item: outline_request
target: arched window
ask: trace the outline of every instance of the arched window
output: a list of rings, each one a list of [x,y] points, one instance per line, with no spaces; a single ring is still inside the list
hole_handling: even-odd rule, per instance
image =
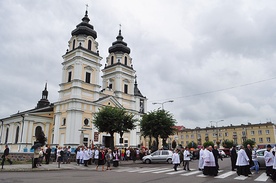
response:
[[[91,50],[92,42],[90,39],[88,42],[88,50]]]
[[[9,132],[9,127],[8,129],[7,127],[6,132],[5,144],[7,144],[8,140]]]
[[[75,49],[75,38],[73,41],[72,49]]]
[[[72,76],[72,72],[70,70],[68,73],[68,82],[71,82]]]
[[[125,56],[124,60],[124,64],[127,65],[127,57]]]
[[[17,126],[16,130],[15,143],[16,145],[18,143],[19,135],[19,126]]]
[[[37,139],[42,132],[42,127],[41,126],[37,126],[35,130],[35,136]]]
[[[63,121],[62,126],[65,126],[66,124],[66,118],[64,118]]]
[[[113,65],[114,61],[114,56],[111,56],[111,65]]]

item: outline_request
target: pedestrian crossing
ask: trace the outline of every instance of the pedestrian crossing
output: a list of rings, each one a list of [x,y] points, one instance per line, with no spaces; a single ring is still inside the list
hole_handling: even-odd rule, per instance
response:
[[[121,167],[118,169],[112,171],[119,172],[126,172],[143,174],[147,173],[158,174],[175,175],[184,176],[194,176],[200,178],[212,177],[210,176],[203,175],[202,171],[197,170],[193,169],[190,171],[183,170],[178,168],[178,171],[174,171],[173,167],[169,168],[160,167],[148,168],[128,167]],[[253,174],[253,175],[249,177],[243,176],[238,176],[235,171],[223,170],[219,170],[218,176],[213,177],[213,178],[218,179],[224,179],[228,178],[233,179],[236,181],[251,180],[257,182],[266,182],[269,178],[266,174],[265,172],[258,174]]]

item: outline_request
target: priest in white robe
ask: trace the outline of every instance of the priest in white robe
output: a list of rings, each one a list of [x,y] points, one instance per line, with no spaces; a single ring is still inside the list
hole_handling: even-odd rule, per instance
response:
[[[237,169],[237,173],[240,177],[240,175],[249,176],[249,171],[247,167],[248,167],[250,159],[248,157],[244,149],[244,146],[242,145],[241,144],[240,149],[237,154],[237,159],[236,163]]]
[[[204,169],[203,172],[204,175],[217,176],[218,172],[218,171],[216,167],[215,160],[214,156],[212,152],[213,149],[212,146],[207,147],[209,148],[205,148],[203,155],[204,164],[203,162]]]
[[[204,147],[202,146],[199,152],[199,162],[198,166],[199,170],[203,170],[204,168],[204,161],[203,157],[204,151]]]

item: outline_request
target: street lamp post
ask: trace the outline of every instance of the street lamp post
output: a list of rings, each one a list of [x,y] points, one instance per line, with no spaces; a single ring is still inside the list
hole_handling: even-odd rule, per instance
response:
[[[169,100],[167,101],[158,103],[158,102],[151,103],[154,105],[159,104],[163,105],[162,106],[162,111],[164,109],[164,105],[165,103],[169,103],[170,102],[171,103],[175,101],[173,100]]]
[[[216,123],[216,127],[215,125],[216,131],[216,142],[218,146],[218,123],[223,121],[225,120],[221,120],[217,121],[210,121],[211,125],[212,128],[212,123]]]

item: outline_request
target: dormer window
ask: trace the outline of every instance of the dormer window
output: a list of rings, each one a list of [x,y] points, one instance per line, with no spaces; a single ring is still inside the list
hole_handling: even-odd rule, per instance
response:
[[[91,50],[92,46],[92,41],[90,39],[88,42],[88,50]]]

